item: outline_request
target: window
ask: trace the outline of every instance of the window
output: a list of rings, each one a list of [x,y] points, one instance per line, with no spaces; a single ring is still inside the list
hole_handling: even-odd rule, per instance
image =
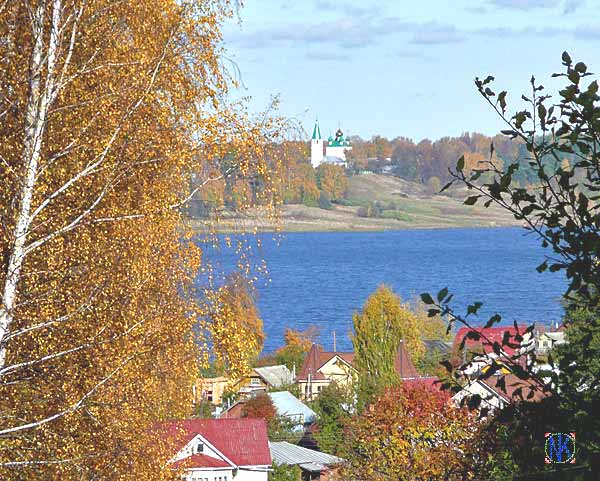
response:
[[[259,378],[252,377],[250,383],[252,385],[260,385],[261,383]]]
[[[204,447],[203,443],[198,443],[196,447],[196,453],[203,453],[204,449]]]
[[[322,387],[324,386],[318,386],[317,390],[319,394],[322,390],[324,388]]]

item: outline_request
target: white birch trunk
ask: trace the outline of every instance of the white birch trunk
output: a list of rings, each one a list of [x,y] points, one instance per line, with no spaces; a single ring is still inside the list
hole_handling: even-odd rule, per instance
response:
[[[17,298],[21,271],[25,258],[25,245],[27,241],[31,222],[31,209],[41,155],[42,141],[45,131],[47,114],[54,87],[54,75],[60,30],[61,0],[55,0],[53,4],[52,23],[47,51],[44,52],[45,1],[39,0],[33,13],[32,24],[32,31],[34,42],[30,63],[29,92],[26,107],[22,162],[23,169],[22,188],[17,204],[16,221],[13,232],[12,245],[9,251],[9,260],[2,293],[2,304],[0,308],[0,370],[6,363],[6,343],[12,321]],[[46,57],[46,80],[42,86],[43,57]]]

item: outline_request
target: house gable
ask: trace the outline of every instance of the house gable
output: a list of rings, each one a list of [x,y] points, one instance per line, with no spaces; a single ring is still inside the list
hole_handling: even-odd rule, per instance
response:
[[[356,373],[356,369],[349,363],[340,356],[336,354],[319,368],[318,372],[322,373],[325,377],[332,380],[341,379],[346,379],[354,373]]]
[[[482,400],[482,405],[490,409],[502,409],[508,402],[496,391],[486,384],[478,380],[476,380],[467,385],[452,398],[457,405],[466,397],[470,397],[474,395],[479,395]]]
[[[200,434],[196,434],[176,455],[172,461],[176,462],[195,455],[200,455],[222,461],[230,468],[237,466],[231,460],[215,447],[205,437]],[[225,467],[223,466],[218,466],[219,463],[214,463],[216,467]]]

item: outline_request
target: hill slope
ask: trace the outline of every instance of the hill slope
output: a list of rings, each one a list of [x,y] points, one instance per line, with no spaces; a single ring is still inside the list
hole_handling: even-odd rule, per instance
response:
[[[485,208],[478,206],[465,206],[461,201],[468,195],[466,190],[452,192],[452,196],[430,194],[426,186],[390,176],[373,174],[352,176],[344,205],[335,205],[331,211],[303,205],[285,205],[281,207],[281,219],[278,226],[261,218],[258,212],[246,216],[223,219],[222,230],[227,231],[257,228],[261,230],[272,230],[278,227],[284,231],[348,231],[391,230],[423,228],[476,227],[488,227],[518,225],[512,217],[503,210],[495,207]],[[384,209],[380,217],[359,217],[359,209],[377,201]]]

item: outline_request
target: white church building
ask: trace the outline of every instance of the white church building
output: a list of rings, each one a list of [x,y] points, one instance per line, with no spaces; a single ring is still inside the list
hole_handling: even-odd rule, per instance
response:
[[[349,140],[345,139],[342,130],[338,129],[334,138],[330,136],[326,142],[322,137],[318,120],[316,120],[311,141],[311,163],[314,168],[318,167],[321,163],[329,163],[346,167],[346,151],[350,150],[351,146]]]

